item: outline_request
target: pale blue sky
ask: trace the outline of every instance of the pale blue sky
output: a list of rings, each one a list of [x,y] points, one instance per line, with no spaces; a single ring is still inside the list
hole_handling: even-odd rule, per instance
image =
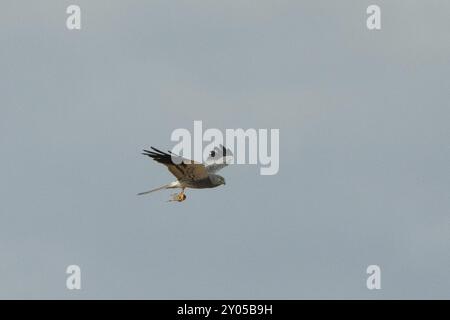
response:
[[[3,1],[0,12],[0,147],[0,298],[450,298],[450,107],[450,60],[449,23],[450,3],[443,1],[118,1]],[[260,176],[257,166],[234,166],[223,171],[228,185],[217,189],[188,191],[185,203],[165,203],[170,191],[137,198],[136,193],[172,181],[169,171],[139,154],[150,145],[171,149],[170,134],[175,128],[192,128],[194,120],[202,120],[207,128],[280,128],[280,170],[277,176]],[[370,32],[365,28],[366,7],[376,2],[382,9],[382,31]],[[74,263],[82,268],[82,291],[75,292],[65,289],[65,268]],[[67,31],[65,7],[74,2],[82,7],[82,31]],[[367,291],[365,269],[370,264],[381,265],[382,291]]]

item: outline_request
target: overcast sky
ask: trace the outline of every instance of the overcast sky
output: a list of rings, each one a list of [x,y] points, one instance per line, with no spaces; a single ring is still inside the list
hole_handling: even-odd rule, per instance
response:
[[[450,40],[450,1],[241,1],[31,1],[3,0],[0,12],[0,298],[150,298],[154,299],[177,298],[450,298]],[[151,145],[167,150],[174,146],[169,137],[175,128],[193,129],[193,120],[202,120],[205,128],[280,128],[280,172],[273,176],[260,176],[258,166],[236,165],[222,170],[228,184],[213,190],[188,190],[184,203],[166,203],[170,190],[138,198],[135,194],[174,180],[164,167],[139,154]],[[82,291],[66,290],[66,266],[77,263],[82,269]],[[366,27],[366,6],[375,3],[381,7],[382,30],[370,32]],[[382,290],[366,289],[366,267],[374,263],[382,267]],[[66,6],[77,3],[81,8],[82,30],[66,30]]]

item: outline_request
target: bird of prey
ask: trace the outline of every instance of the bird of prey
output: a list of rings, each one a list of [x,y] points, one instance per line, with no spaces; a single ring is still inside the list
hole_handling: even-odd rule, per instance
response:
[[[186,159],[174,154],[169,150],[167,154],[153,147],[151,151],[144,149],[142,154],[150,157],[157,162],[164,164],[168,169],[177,179],[177,180],[157,188],[144,192],[139,193],[138,195],[144,195],[158,190],[180,188],[181,192],[177,194],[173,194],[170,201],[176,201],[180,202],[185,200],[186,196],[184,190],[187,188],[194,188],[198,189],[209,188],[214,188],[225,184],[225,179],[221,176],[216,174],[216,172],[228,165],[232,158],[232,151],[226,148],[220,144],[220,148],[216,146],[210,153],[208,158],[205,163],[200,163]]]

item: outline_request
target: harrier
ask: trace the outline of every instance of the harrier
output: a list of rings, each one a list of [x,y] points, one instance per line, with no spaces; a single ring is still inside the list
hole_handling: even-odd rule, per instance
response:
[[[137,194],[142,195],[160,190],[167,189],[181,188],[181,192],[177,194],[173,194],[170,201],[176,201],[180,202],[186,199],[184,191],[187,188],[203,189],[204,188],[214,188],[225,184],[225,179],[221,176],[215,173],[229,164],[232,155],[231,151],[220,144],[220,148],[216,146],[210,153],[208,158],[205,163],[200,163],[183,158],[168,151],[168,153],[163,152],[151,146],[152,151],[144,150],[142,154],[148,156],[157,162],[164,164],[168,169],[177,179],[177,180],[160,187],[144,192]]]

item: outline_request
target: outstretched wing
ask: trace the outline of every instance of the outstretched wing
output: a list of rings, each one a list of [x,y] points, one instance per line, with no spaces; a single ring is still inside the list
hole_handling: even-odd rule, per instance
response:
[[[168,153],[163,152],[153,147],[150,148],[154,151],[144,150],[142,154],[150,157],[154,160],[167,166],[169,171],[179,180],[188,180],[195,181],[204,179],[208,177],[208,172],[203,164],[195,162],[191,160],[186,159],[176,155],[170,152]]]
[[[233,154],[230,149],[225,148],[222,144],[218,147],[216,146],[210,153],[209,157],[206,161],[206,170],[210,173],[214,173],[227,166],[231,162],[233,158]]]

